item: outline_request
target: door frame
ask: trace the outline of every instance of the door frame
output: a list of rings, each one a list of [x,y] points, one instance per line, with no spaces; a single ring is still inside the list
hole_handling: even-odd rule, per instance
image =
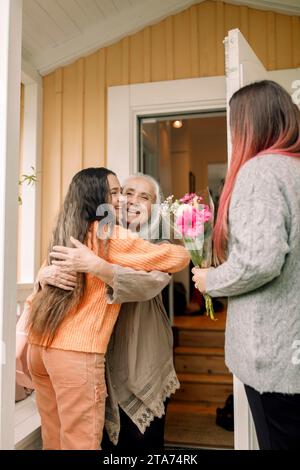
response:
[[[226,76],[207,77],[157,82],[140,84],[116,86],[108,88],[107,119],[107,167],[116,172],[121,181],[133,173],[137,173],[139,160],[138,147],[138,118],[146,116],[164,114],[179,114],[193,112],[226,111]],[[234,418],[235,422],[234,437],[234,446],[236,450],[254,450],[258,449],[256,434],[243,385],[234,375]],[[268,72],[268,78],[276,81],[286,88],[292,95],[293,91],[292,84],[294,79],[300,77],[300,68]]]
[[[22,194],[22,215],[19,219],[19,250],[19,275],[20,279],[17,285],[17,316],[21,315],[25,300],[32,292],[37,272],[40,266],[41,203],[42,167],[42,129],[43,93],[42,78],[32,66],[22,59],[21,70],[21,82],[24,87],[23,146],[23,168],[22,173],[31,173],[31,167],[35,168],[38,178],[36,184],[32,186],[23,185]],[[35,402],[35,392],[15,405],[14,418],[14,443],[16,447],[41,426],[41,420]]]
[[[107,118],[108,126],[107,167],[116,171],[121,181],[131,174],[137,172],[138,166],[138,118],[143,116],[194,112],[226,110],[226,101],[225,76],[199,78],[168,81],[112,87],[108,88],[108,114]]]

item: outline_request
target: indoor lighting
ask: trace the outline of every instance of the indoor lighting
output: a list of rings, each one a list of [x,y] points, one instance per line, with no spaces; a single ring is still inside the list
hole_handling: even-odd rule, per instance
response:
[[[183,125],[182,120],[175,120],[173,123],[173,127],[176,128],[181,128]]]

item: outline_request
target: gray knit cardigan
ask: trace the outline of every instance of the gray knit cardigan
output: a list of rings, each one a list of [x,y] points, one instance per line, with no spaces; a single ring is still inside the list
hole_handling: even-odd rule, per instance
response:
[[[225,341],[225,360],[228,367],[242,382],[251,386],[260,392],[300,393],[300,158],[275,154],[254,157],[240,169],[234,188],[229,209],[229,241],[227,261],[217,268],[208,271],[206,290],[211,296],[229,296]]]

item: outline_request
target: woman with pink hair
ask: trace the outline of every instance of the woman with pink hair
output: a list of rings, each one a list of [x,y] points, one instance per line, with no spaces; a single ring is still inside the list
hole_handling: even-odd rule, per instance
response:
[[[227,366],[244,384],[255,425],[260,449],[297,449],[300,443],[300,362],[299,358],[300,330],[300,291],[299,286],[300,268],[300,113],[289,94],[275,82],[265,80],[243,87],[232,96],[230,103],[230,123],[232,138],[232,159],[220,200],[218,215],[214,233],[214,249],[216,268],[204,269],[193,268],[195,284],[202,293],[207,293],[212,297],[229,296],[225,346],[225,358]]]

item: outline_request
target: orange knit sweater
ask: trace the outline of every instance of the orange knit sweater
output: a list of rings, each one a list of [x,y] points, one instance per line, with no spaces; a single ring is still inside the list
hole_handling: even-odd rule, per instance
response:
[[[50,348],[94,353],[105,353],[115,323],[121,306],[117,304],[108,305],[106,299],[106,284],[95,276],[87,274],[85,293],[81,302],[67,314],[60,326]],[[104,249],[106,261],[120,265],[147,271],[158,270],[171,273],[179,271],[186,267],[189,261],[189,256],[187,251],[184,247],[167,243],[158,246],[135,236],[129,231],[121,227],[116,226]],[[97,237],[97,229],[98,225],[96,221],[91,227],[88,238],[87,244],[95,253],[99,255],[99,241]],[[46,345],[41,339],[30,333],[29,342],[33,344]],[[103,248],[104,242],[100,241],[100,248]]]

